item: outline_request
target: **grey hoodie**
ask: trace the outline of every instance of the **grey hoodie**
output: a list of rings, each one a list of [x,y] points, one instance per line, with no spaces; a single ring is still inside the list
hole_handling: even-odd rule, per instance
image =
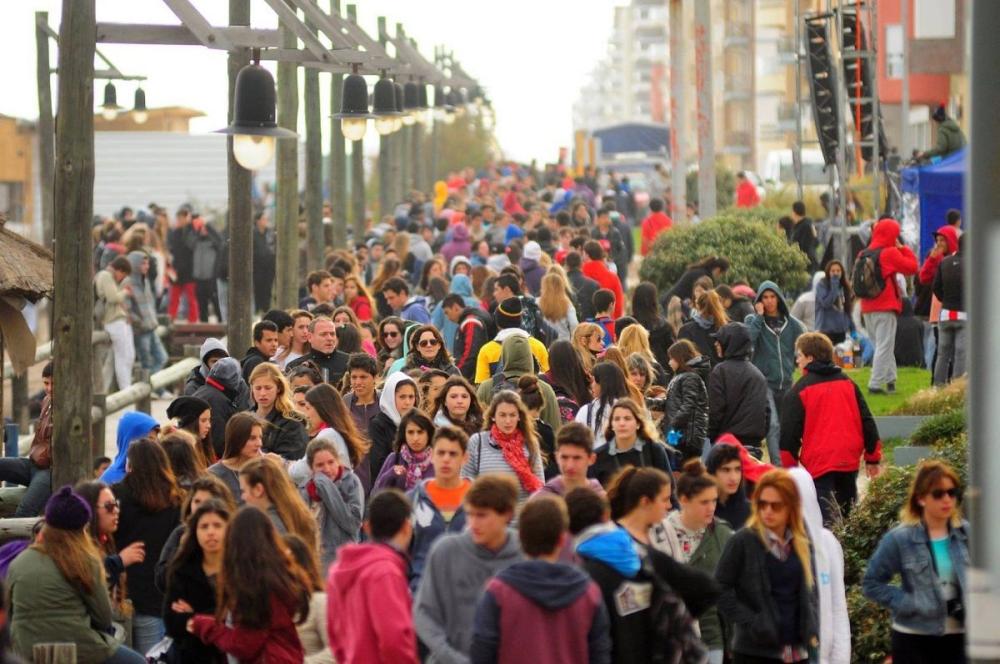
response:
[[[475,608],[488,580],[511,565],[523,559],[517,533],[510,528],[506,542],[499,551],[493,552],[474,543],[469,531],[442,536],[431,548],[414,602],[414,623],[417,634],[430,651],[428,664],[468,664],[472,641]]]
[[[320,500],[317,518],[320,532],[322,569],[327,570],[336,557],[337,550],[346,543],[358,541],[364,510],[364,493],[362,485],[356,474],[345,467],[339,480],[335,481],[320,472],[300,485],[300,494],[308,506],[317,505],[310,497],[308,487],[309,483],[313,483]]]
[[[132,268],[132,272],[128,279],[132,289],[130,300],[131,310],[131,320],[133,328],[136,333],[145,333],[156,329],[157,325],[155,302],[151,287],[147,277],[140,273],[142,262],[149,257],[142,251],[134,251],[127,254]]]

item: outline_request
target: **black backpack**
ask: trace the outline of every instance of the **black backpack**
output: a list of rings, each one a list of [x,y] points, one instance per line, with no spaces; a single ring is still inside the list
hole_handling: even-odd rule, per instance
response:
[[[860,252],[852,268],[851,276],[852,282],[851,286],[856,296],[862,298],[869,299],[877,297],[886,288],[886,283],[882,273],[880,262],[880,255],[883,249],[867,249]]]
[[[531,336],[537,339],[547,347],[558,338],[550,326],[545,320],[536,302],[532,298],[522,297],[522,322],[523,328]]]
[[[491,399],[502,390],[509,390],[517,392],[517,382],[506,375],[501,367],[493,374],[492,378],[493,382],[490,397]]]

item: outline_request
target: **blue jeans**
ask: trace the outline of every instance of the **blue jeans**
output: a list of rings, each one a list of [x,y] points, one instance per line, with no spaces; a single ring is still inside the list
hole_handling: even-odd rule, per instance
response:
[[[121,644],[109,658],[105,660],[104,664],[145,664],[146,658],[137,652]]]
[[[0,480],[14,483],[29,487],[13,515],[17,518],[38,516],[42,513],[51,494],[51,469],[42,469],[35,465],[29,458],[23,457],[0,458]]]
[[[135,333],[134,339],[138,358],[143,369],[147,370],[152,374],[158,372],[165,366],[167,359],[166,352],[161,341],[156,335],[155,329],[147,332]]]
[[[139,614],[135,614],[133,618],[133,645],[136,651],[143,654],[147,652],[160,641],[165,637],[165,626],[162,619],[157,616]]]
[[[785,391],[779,390],[775,390],[769,387],[768,390],[768,406],[770,410],[770,417],[768,433],[766,437],[769,459],[771,464],[776,467],[781,467],[780,450],[780,410]]]

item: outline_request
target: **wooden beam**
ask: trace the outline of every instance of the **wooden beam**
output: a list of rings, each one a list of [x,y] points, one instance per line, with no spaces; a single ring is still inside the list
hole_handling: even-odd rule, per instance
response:
[[[299,139],[282,139],[277,141],[275,223],[277,236],[276,307],[284,309],[294,308],[298,302],[298,288],[299,238],[298,229],[299,213],[297,152]],[[280,126],[296,132],[298,115],[298,97],[297,68],[293,63],[279,62],[277,76],[277,121]],[[286,21],[282,21],[282,40],[284,48],[293,48],[296,44],[296,35]]]
[[[329,38],[335,49],[350,49],[359,54],[364,54],[371,58],[366,62],[371,66],[377,66],[390,69],[399,65],[398,61],[390,57],[378,42],[370,37],[356,22],[344,21],[338,12],[327,14],[321,9],[315,0],[289,0],[302,10],[307,20],[315,24],[323,34]]]
[[[91,343],[93,320],[92,251],[89,224],[80,221],[92,219],[94,177],[93,80],[96,25],[95,0],[63,0],[60,33],[58,93],[59,122],[57,127],[54,187],[55,286],[54,291],[54,370],[52,468],[52,487],[73,483],[90,474],[91,375],[93,354]]]
[[[253,318],[253,307],[251,303],[253,264],[252,235],[254,231],[252,201],[252,173],[238,164],[233,153],[233,136],[227,136],[227,170],[229,250],[228,254],[229,282],[227,295],[228,307],[227,335],[230,346],[237,354],[250,346]],[[238,73],[250,60],[249,49],[241,48],[229,52],[227,65],[229,102],[228,111],[228,121],[232,123],[235,95],[235,83]],[[249,25],[251,18],[250,0],[229,0],[229,21],[231,25]],[[257,303],[266,310],[271,303]]]
[[[194,33],[185,25],[128,24],[102,22],[97,25],[97,43],[104,43],[155,45],[185,45],[198,46],[203,44]],[[245,26],[213,27],[215,33],[225,36],[232,48],[276,48],[280,46],[280,36],[277,29],[256,29]],[[220,42],[207,47],[222,50]]]
[[[232,45],[228,38],[220,31],[215,29],[194,6],[189,0],[162,0],[182,22],[198,39],[201,44],[210,48],[221,48],[225,50],[230,50]]]
[[[288,0],[264,0],[278,16],[280,25],[289,31],[302,42],[307,50],[314,55],[315,59],[324,62],[336,62],[340,61],[319,41],[317,36],[300,20],[295,10],[287,4]],[[289,47],[288,42],[283,45]]]

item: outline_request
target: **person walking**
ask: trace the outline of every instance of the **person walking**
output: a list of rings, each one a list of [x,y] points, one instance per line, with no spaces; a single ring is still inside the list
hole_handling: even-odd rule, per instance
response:
[[[132,251],[128,255],[132,270],[128,280],[131,291],[129,316],[131,323],[136,353],[142,368],[153,375],[165,366],[167,358],[166,352],[156,332],[158,324],[155,299],[149,275],[150,267],[150,259],[148,254],[142,251]]]
[[[898,317],[902,311],[903,290],[898,282],[903,278],[917,273],[917,259],[912,250],[900,240],[901,228],[895,219],[884,217],[877,222],[872,232],[872,238],[866,250],[860,253],[854,269],[852,283],[859,298],[865,327],[874,345],[875,349],[868,389],[871,394],[895,393],[896,385],[895,337]],[[866,271],[870,276],[859,281],[858,270]]]
[[[649,203],[649,208],[650,214],[641,222],[641,243],[640,254],[644,257],[649,253],[658,236],[672,227],[672,219],[664,212],[665,206],[663,199],[659,198],[652,198]]]
[[[193,323],[199,320],[199,304],[196,295],[195,281],[193,276],[194,262],[193,254],[197,236],[192,226],[192,214],[190,206],[186,204],[178,208],[175,216],[176,226],[168,232],[167,242],[170,258],[167,274],[170,281],[168,315],[171,320],[176,320],[182,296],[186,300],[188,322]]]
[[[668,350],[670,358],[669,362],[674,375],[667,387],[666,408],[663,427],[668,433],[668,441],[675,439],[670,434],[675,431],[679,439],[678,449],[681,453],[682,461],[700,456],[704,450],[709,420],[709,402],[706,384],[699,373],[699,369],[707,367],[708,363],[691,342],[685,339],[674,343]]]
[[[712,369],[708,382],[709,405],[709,422],[707,432],[709,439],[714,442],[721,434],[729,433],[736,437],[756,458],[761,458],[761,442],[768,432],[768,419],[773,416],[769,410],[767,378],[749,360],[752,348],[749,331],[743,323],[729,323],[716,334],[717,351],[725,358]]]
[[[269,218],[266,212],[260,211],[254,214],[253,253],[253,280],[254,308],[256,312],[262,312],[270,309],[276,266],[276,238],[274,230],[269,224]]]
[[[852,314],[854,301],[854,296],[848,276],[842,263],[836,259],[827,263],[824,270],[824,275],[815,285],[815,331],[825,334],[834,345],[842,343],[853,328]]]
[[[132,326],[129,321],[129,299],[132,295],[132,287],[127,281],[132,271],[132,265],[126,256],[118,256],[104,269],[98,272],[94,279],[95,301],[95,321],[111,338],[111,351],[107,355],[103,365],[103,384],[105,391],[109,392],[114,378],[119,390],[127,389],[132,383],[132,371],[135,359],[135,349]]]
[[[969,559],[969,525],[962,518],[959,508],[962,491],[960,479],[951,467],[937,459],[921,462],[912,482],[900,514],[902,523],[883,536],[869,562],[862,585],[864,596],[890,610],[892,618],[891,655],[895,664],[965,664],[965,623],[968,592],[967,567]],[[897,575],[901,580],[898,586],[893,581]]]
[[[938,386],[946,384],[949,380],[964,375],[966,371],[967,327],[967,316],[964,299],[964,248],[969,234],[963,234],[958,241],[958,252],[943,259],[935,275],[932,286],[934,294],[941,302],[941,309],[938,324],[938,347],[936,363],[934,369],[934,384]]]
[[[232,417],[239,413],[250,410],[250,391],[242,376],[239,361],[230,357],[224,357],[215,362],[208,374],[205,385],[195,390],[192,396],[203,400],[209,404],[211,412],[211,428],[210,433],[213,447],[218,457],[222,457],[225,446],[225,435],[227,424]]]
[[[264,453],[274,453],[290,461],[299,460],[304,454],[308,438],[305,428],[305,418],[295,410],[291,398],[291,389],[285,377],[273,363],[265,362],[258,365],[249,375],[249,382],[256,415],[270,425],[266,427],[263,449]]]
[[[319,531],[321,566],[326,570],[336,557],[340,547],[347,543],[358,541],[362,523],[365,498],[361,480],[351,469],[340,462],[334,446],[327,440],[318,439],[310,442],[306,451],[306,459],[312,475],[299,486],[300,496],[314,515]]]

